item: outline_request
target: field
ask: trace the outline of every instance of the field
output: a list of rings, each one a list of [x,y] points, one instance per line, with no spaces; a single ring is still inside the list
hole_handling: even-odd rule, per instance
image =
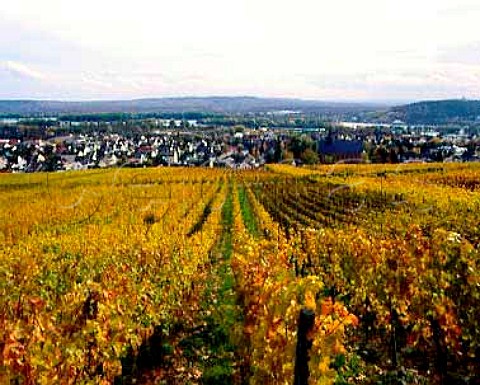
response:
[[[78,172],[0,175],[0,384],[294,384],[344,384],[479,384],[480,371],[480,164],[424,164],[420,165],[341,165],[298,168],[274,164],[263,170],[234,172],[220,169],[174,168],[93,170]]]

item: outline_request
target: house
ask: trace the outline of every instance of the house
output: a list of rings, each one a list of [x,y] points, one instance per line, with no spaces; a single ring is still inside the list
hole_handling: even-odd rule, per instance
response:
[[[344,161],[362,161],[363,142],[359,140],[341,140],[328,137],[327,138],[318,142],[317,150],[318,150],[320,160],[322,163]]]
[[[0,170],[4,170],[7,169],[8,165],[8,159],[4,157],[0,156]]]

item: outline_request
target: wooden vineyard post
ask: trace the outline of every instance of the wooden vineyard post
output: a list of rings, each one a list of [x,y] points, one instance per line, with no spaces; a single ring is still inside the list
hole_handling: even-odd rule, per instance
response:
[[[307,338],[314,325],[315,315],[314,311],[307,309],[301,309],[299,317],[297,338],[296,355],[294,374],[294,385],[308,385],[309,373],[308,363],[309,359],[309,351],[313,343]]]

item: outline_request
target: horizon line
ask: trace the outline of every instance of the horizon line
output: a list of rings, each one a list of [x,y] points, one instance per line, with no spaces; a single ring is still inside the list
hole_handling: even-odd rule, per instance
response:
[[[411,104],[423,102],[454,101],[475,101],[480,99],[473,99],[462,97],[410,99],[325,99],[279,96],[240,95],[218,94],[220,95],[211,94],[213,95],[192,95],[158,96],[150,96],[127,98],[129,97],[121,98],[74,98],[70,99],[52,98],[33,98],[29,97],[11,98],[0,98],[0,102],[46,102],[69,103],[105,103],[145,101],[152,100],[157,100],[208,99],[247,99],[288,101],[292,101],[318,103],[346,104],[367,105],[378,105],[391,106]]]

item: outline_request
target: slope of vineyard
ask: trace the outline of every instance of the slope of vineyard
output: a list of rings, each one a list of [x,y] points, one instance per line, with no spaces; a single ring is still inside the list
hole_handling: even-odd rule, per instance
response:
[[[432,383],[476,383],[479,377],[480,337],[477,320],[480,313],[480,254],[479,220],[480,196],[476,186],[480,176],[480,167],[473,165],[428,165],[402,167],[396,166],[339,165],[302,169],[283,165],[270,168],[278,177],[273,181],[254,185],[257,197],[290,235],[289,241],[300,247],[297,269],[306,274],[319,277],[330,296],[346,303],[349,310],[360,318],[360,327],[347,343],[370,365],[368,373],[371,379],[386,371],[399,381],[409,382],[421,378]]]
[[[192,282],[199,268],[206,262],[219,234],[221,206],[225,198],[226,188],[220,172],[217,179],[210,172],[207,181],[197,171],[188,182],[177,183],[168,173],[156,175],[161,183],[138,186],[134,183],[115,182],[112,174],[104,174],[98,182],[77,193],[75,175],[69,176],[58,185],[45,185],[38,201],[24,202],[19,212],[30,214],[25,221],[28,229],[20,228],[23,224],[4,220],[4,239],[0,257],[3,358],[8,377],[20,379],[26,383],[49,383],[108,382],[120,373],[120,359],[130,347],[137,348],[152,332],[155,325],[169,328],[189,305],[188,296]]]
[[[299,168],[285,165],[271,165],[265,170],[228,172],[224,170],[167,168],[96,170],[50,174],[0,174],[0,384],[97,384],[126,383],[128,357],[141,356],[142,346],[158,333],[162,335],[161,376],[168,383],[291,384],[298,375],[299,316],[303,310],[314,316],[314,323],[307,335],[309,384],[418,384],[478,384],[480,347],[480,168],[479,164],[357,165],[342,164]],[[198,336],[208,336],[203,347]]]

